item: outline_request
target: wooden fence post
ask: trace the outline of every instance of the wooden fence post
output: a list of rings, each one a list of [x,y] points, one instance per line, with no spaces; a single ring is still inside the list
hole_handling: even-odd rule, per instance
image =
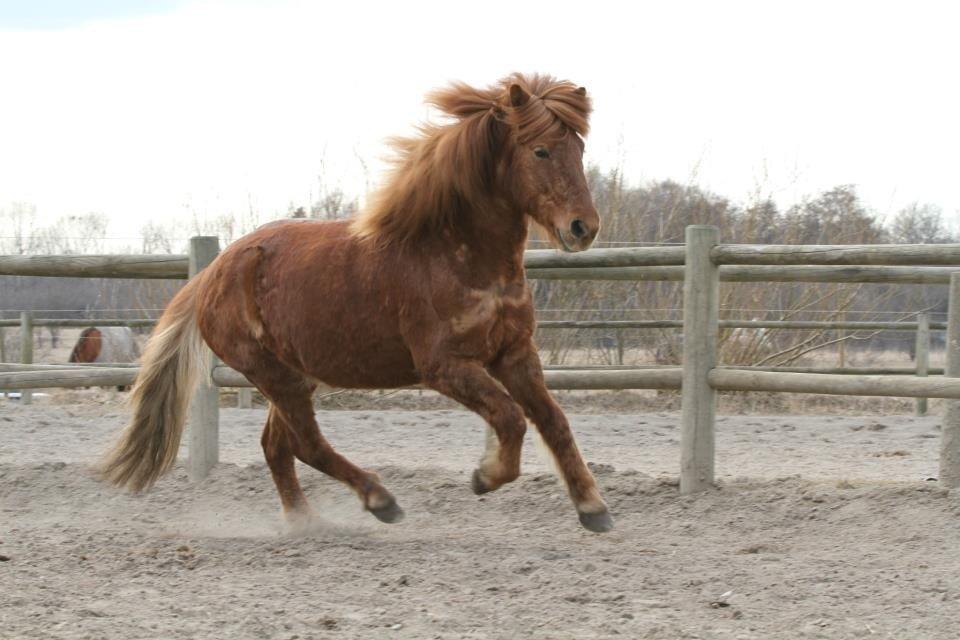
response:
[[[706,489],[714,484],[714,459],[715,393],[708,381],[708,374],[717,364],[719,270],[710,257],[711,249],[720,241],[717,227],[699,225],[686,227],[686,243],[683,309],[684,314],[682,392],[681,456],[680,492],[686,494]]]
[[[210,362],[197,386],[191,405],[190,420],[188,472],[191,481],[197,482],[205,478],[218,461],[219,403],[219,393],[211,378],[212,369],[216,364],[215,359],[205,345],[204,348]],[[193,278],[216,258],[219,251],[219,239],[214,236],[200,236],[189,238],[189,277]]]
[[[7,355],[6,352],[6,342],[5,344],[6,337],[4,328],[0,326],[0,363],[5,363]],[[0,397],[5,395],[2,389],[0,389]],[[4,314],[0,311],[0,318],[2,318]]]
[[[0,363],[6,363],[6,347],[5,340],[6,338],[4,328],[0,326]],[[0,389],[0,397],[3,397],[5,394],[3,390],[4,389]],[[0,312],[0,317],[1,319],[4,313]]]
[[[845,329],[840,329],[837,336],[839,340],[838,345],[838,367],[842,368],[846,367],[846,339],[847,335]],[[840,322],[844,322],[846,319],[846,311],[843,311],[840,315]]]
[[[960,487],[960,400],[947,400],[942,422],[939,479],[940,483],[951,488]],[[945,377],[960,377],[960,273],[952,273],[950,279],[948,313],[948,331],[946,345],[946,358]]]
[[[252,389],[248,388],[240,388],[237,392],[237,407],[243,409],[252,409]]]
[[[929,368],[929,351],[930,339],[929,316],[927,313],[920,313],[917,318],[918,326],[916,336],[915,356],[916,362],[916,375],[919,377],[927,377]],[[928,408],[928,398],[917,398],[915,406],[915,416],[926,416]]]
[[[33,364],[33,316],[31,312],[27,311],[22,311],[20,320],[21,356],[21,364]],[[21,405],[32,405],[32,390],[21,390]]]

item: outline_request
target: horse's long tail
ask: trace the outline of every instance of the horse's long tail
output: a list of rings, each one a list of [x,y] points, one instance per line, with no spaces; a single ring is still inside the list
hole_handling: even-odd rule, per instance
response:
[[[176,458],[194,386],[205,359],[204,343],[196,322],[195,301],[202,276],[190,281],[173,299],[161,317],[144,351],[139,372],[131,396],[133,418],[118,441],[105,457],[100,468],[103,477],[116,485],[138,491],[148,488],[173,467]]]

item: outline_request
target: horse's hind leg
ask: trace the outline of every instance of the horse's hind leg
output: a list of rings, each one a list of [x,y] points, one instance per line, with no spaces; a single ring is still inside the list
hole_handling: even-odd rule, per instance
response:
[[[396,522],[403,518],[403,512],[389,491],[382,486],[377,475],[359,468],[334,450],[322,435],[315,418],[312,400],[313,387],[300,375],[288,369],[281,371],[275,368],[266,375],[251,374],[251,378],[269,399],[282,420],[275,423],[285,425],[286,439],[292,453],[296,458],[322,472],[350,486],[357,494],[366,509],[383,522]],[[277,484],[282,497],[283,488]],[[287,479],[287,474],[280,474],[283,479]]]
[[[291,434],[277,409],[271,404],[267,421],[262,434],[261,444],[274,481],[280,497],[286,520],[296,526],[304,525],[309,519],[309,506],[297,477],[295,466],[295,458],[290,440]]]

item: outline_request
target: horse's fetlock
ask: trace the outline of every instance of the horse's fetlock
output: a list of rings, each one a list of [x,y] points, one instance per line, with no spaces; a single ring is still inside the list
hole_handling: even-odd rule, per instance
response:
[[[373,511],[385,508],[395,501],[393,496],[387,491],[381,487],[368,491],[364,497],[364,504],[367,509]]]
[[[501,477],[503,484],[509,483],[514,481],[520,476],[520,472],[519,468],[514,468],[505,470]]]
[[[578,512],[583,513],[601,513],[607,511],[608,508],[595,485],[584,491],[580,498],[576,500],[576,507]]]

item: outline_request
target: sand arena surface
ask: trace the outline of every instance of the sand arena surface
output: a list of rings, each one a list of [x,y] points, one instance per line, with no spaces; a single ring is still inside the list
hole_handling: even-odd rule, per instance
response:
[[[524,475],[516,483],[480,498],[469,492],[469,477],[483,446],[481,419],[462,411],[321,411],[317,415],[329,439],[356,463],[377,469],[408,515],[403,523],[384,526],[362,511],[348,489],[308,468],[299,472],[318,517],[307,535],[295,537],[285,532],[273,486],[257,443],[266,411],[224,409],[221,417],[222,463],[205,483],[193,487],[180,467],[144,496],[126,495],[98,482],[88,470],[123,423],[123,408],[116,403],[22,406],[0,398],[0,556],[0,638],[766,638],[956,638],[960,609],[960,501],[929,479],[937,474],[938,417],[725,417],[718,424],[718,489],[695,497],[677,495],[678,414],[572,415],[572,422],[616,519],[616,530],[601,536],[580,529],[573,509],[533,441],[525,448]]]

